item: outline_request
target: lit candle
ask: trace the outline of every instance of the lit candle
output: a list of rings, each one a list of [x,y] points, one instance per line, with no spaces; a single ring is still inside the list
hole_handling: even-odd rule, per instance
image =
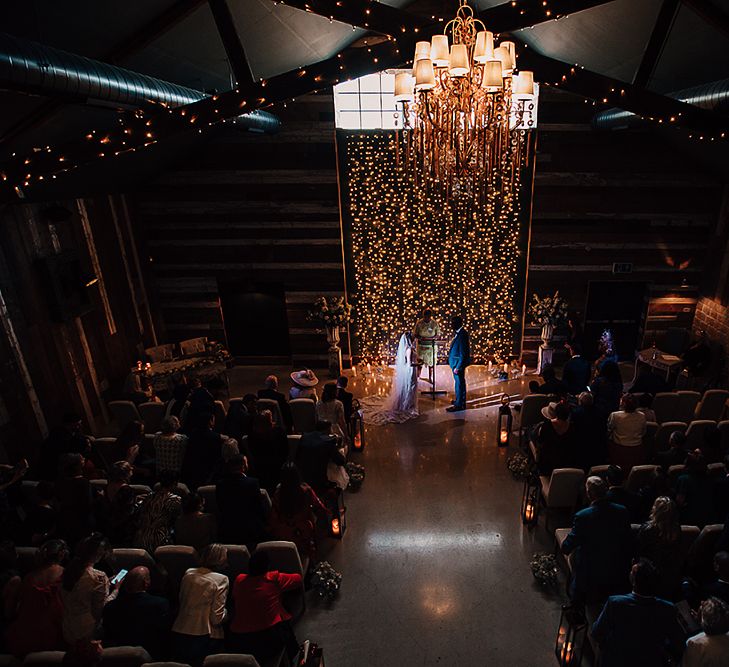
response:
[[[336,517],[332,519],[331,526],[332,534],[335,535],[339,535],[340,531],[340,523],[339,518]]]
[[[357,370],[356,365],[353,365],[352,368],[352,373],[353,377],[357,377]]]
[[[500,432],[500,442],[505,445],[508,441],[508,431],[504,428],[502,428]]]
[[[488,365],[488,371],[490,372],[492,369],[493,365],[491,360],[489,360]]]
[[[532,521],[534,517],[534,506],[532,503],[528,503],[525,509],[525,520],[528,522]]]
[[[527,365],[523,364],[521,370],[521,374],[524,375],[526,374],[526,366]]]
[[[503,367],[503,371],[507,373],[508,373],[508,368],[509,370],[508,363],[504,363]]]

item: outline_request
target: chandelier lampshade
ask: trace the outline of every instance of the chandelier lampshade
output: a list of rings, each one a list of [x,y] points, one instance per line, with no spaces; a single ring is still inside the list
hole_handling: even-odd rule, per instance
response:
[[[511,76],[513,69],[512,60],[507,48],[499,45],[494,51],[494,59],[500,61],[502,66],[502,72],[504,77]]]
[[[429,59],[421,59],[416,62],[415,71],[415,85],[414,87],[416,91],[424,91],[431,90],[436,87],[435,75],[432,61]]]
[[[523,99],[531,99],[534,95],[534,79],[533,72],[524,70],[513,77],[513,94],[514,98]]]
[[[443,67],[447,67],[449,63],[449,50],[448,37],[445,35],[434,35],[432,38],[431,45],[430,56],[434,66],[438,68]]]
[[[479,31],[476,36],[476,42],[474,48],[473,58],[476,63],[484,64],[488,61],[493,59],[493,52],[494,48],[493,41],[493,33],[489,31]]]
[[[451,48],[449,63],[449,73],[451,77],[464,77],[470,72],[468,50],[466,44],[454,44]]]
[[[414,78],[406,72],[401,72],[395,75],[394,94],[395,102],[412,102],[414,99]]]
[[[498,60],[489,60],[484,66],[484,72],[482,80],[482,87],[488,92],[492,92],[493,93],[502,90],[503,84],[502,63]]]
[[[414,61],[422,59],[429,59],[431,46],[430,42],[426,41],[418,41],[416,44]]]

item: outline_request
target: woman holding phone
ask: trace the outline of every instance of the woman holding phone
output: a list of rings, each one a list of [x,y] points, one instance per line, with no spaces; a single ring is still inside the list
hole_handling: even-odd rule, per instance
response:
[[[93,567],[111,554],[111,545],[101,533],[93,533],[78,543],[75,555],[63,573],[61,593],[64,608],[63,623],[63,638],[72,651],[77,645],[96,638],[105,605],[117,596],[118,586],[112,583],[104,572]]]

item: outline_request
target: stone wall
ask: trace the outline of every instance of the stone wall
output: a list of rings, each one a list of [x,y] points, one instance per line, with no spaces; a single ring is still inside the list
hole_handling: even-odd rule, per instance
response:
[[[723,345],[725,350],[729,350],[729,306],[721,304],[719,301],[705,297],[702,297],[699,301],[697,306],[694,323],[694,331],[704,329],[710,338],[719,342]]]

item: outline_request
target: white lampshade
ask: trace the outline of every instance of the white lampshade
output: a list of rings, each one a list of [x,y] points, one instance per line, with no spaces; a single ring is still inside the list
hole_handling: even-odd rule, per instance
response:
[[[493,33],[489,31],[479,31],[477,34],[473,57],[474,61],[480,63],[485,63],[489,60],[493,60]]]
[[[415,80],[411,75],[405,72],[395,74],[394,95],[395,102],[411,102],[414,98],[414,86]]]
[[[533,97],[534,93],[534,79],[533,72],[529,71],[522,71],[513,78],[513,93],[515,96],[527,98]]]
[[[415,49],[414,61],[430,58],[430,42],[426,41],[417,41]]]
[[[447,67],[449,63],[449,50],[448,37],[445,35],[435,35],[432,37],[430,55],[434,67]]]
[[[435,87],[435,76],[433,68],[433,62],[429,59],[422,59],[417,61],[415,69],[416,70],[415,81],[415,91],[430,90]]]
[[[485,63],[482,83],[482,87],[488,92],[499,92],[503,87],[503,73],[501,60],[491,60]]]
[[[459,77],[466,76],[470,70],[467,46],[464,44],[454,44],[451,48],[449,63],[449,74],[453,77]]]
[[[516,52],[515,43],[512,41],[504,41],[499,43],[499,47],[506,49],[509,55],[508,65],[509,64],[508,70],[514,70],[516,66]]]
[[[502,46],[498,46],[494,51],[494,59],[500,61],[502,67],[502,71],[505,76],[510,75],[514,68],[511,62],[511,57],[508,51],[508,49]]]

